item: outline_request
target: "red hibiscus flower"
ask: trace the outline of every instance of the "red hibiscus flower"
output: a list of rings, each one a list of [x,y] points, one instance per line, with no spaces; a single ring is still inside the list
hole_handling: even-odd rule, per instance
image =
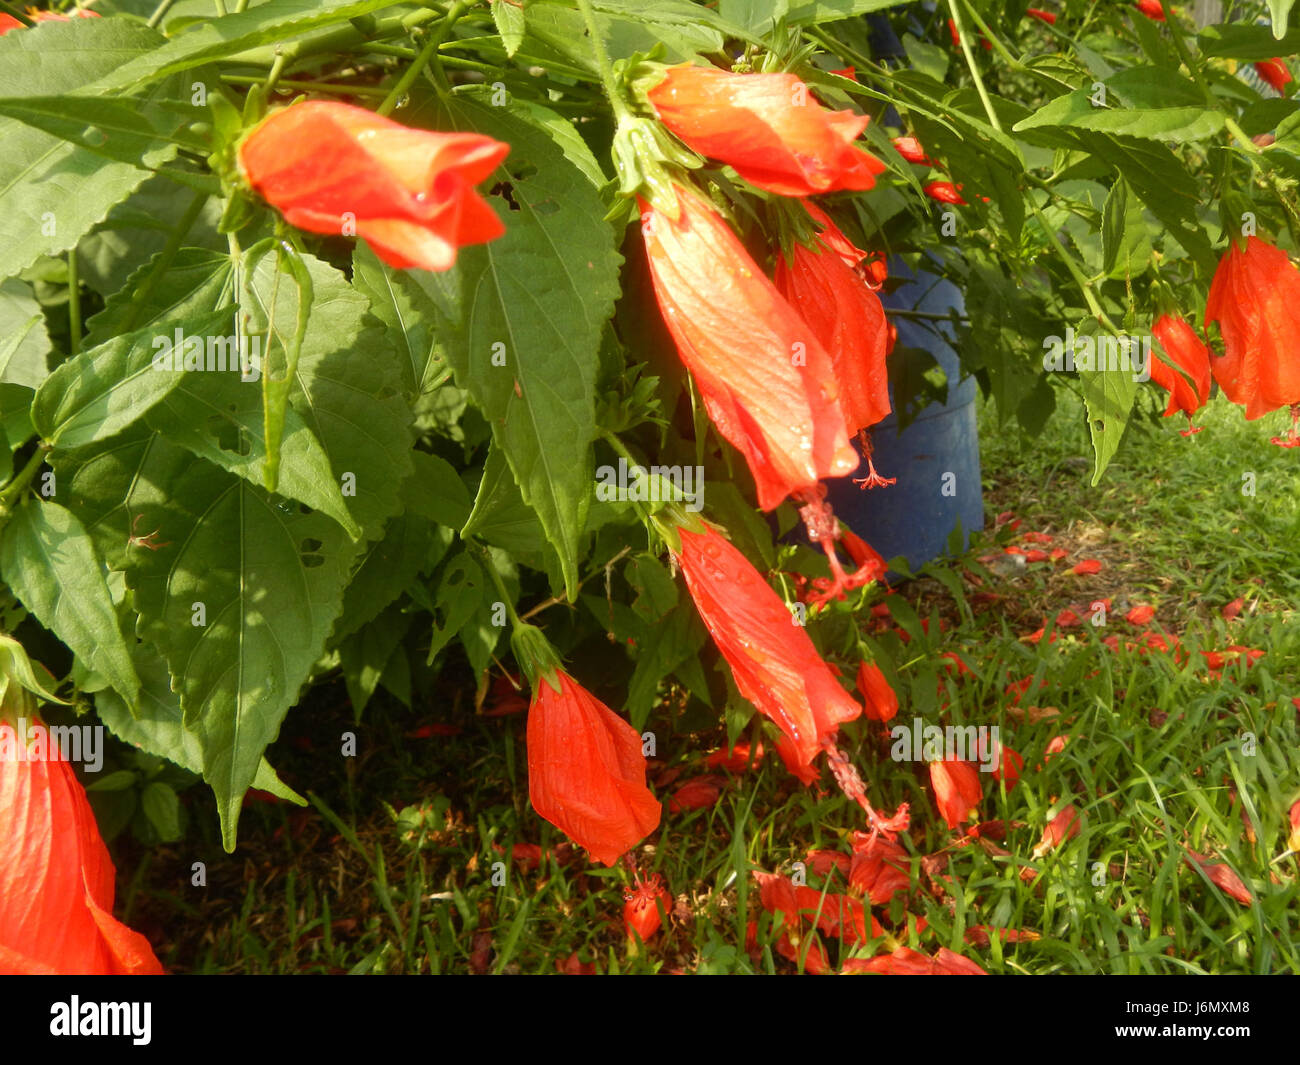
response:
[[[705,775],[693,778],[683,783],[674,791],[669,801],[669,810],[673,813],[708,808],[716,803],[722,791],[722,784],[717,777]]]
[[[1099,560],[1093,559],[1085,559],[1072,568],[1071,572],[1076,575],[1092,575],[1098,573],[1102,570],[1103,566]]]
[[[114,919],[115,871],[83,789],[66,761],[23,761],[0,759],[0,932],[0,973],[31,975],[160,975],[163,971],[146,938]]]
[[[1055,24],[1057,17],[1054,13],[1045,10],[1034,8],[1027,8],[1025,14],[1048,24]]]
[[[1245,406],[1245,417],[1252,421],[1280,407],[1300,403],[1300,352],[1295,343],[1300,331],[1300,273],[1285,252],[1251,235],[1242,251],[1234,241],[1222,258],[1211,284],[1205,314],[1206,326],[1217,321],[1224,342],[1225,355],[1210,364],[1214,378],[1231,401]]]
[[[1300,853],[1300,800],[1291,806],[1288,814],[1290,829],[1287,846],[1290,851]]]
[[[862,276],[848,265],[837,248],[847,241],[827,219],[832,240],[819,240],[816,250],[796,243],[791,263],[779,255],[775,272],[775,288],[799,311],[818,343],[830,354],[844,424],[850,433],[874,424],[889,415],[890,408],[886,362],[888,331],[883,304]]]
[[[864,661],[860,666],[857,676],[857,687],[863,697],[867,718],[884,723],[896,716],[899,705],[897,696],[877,664]]]
[[[248,183],[293,225],[311,232],[335,235],[355,233],[369,244],[379,258],[392,267],[446,270],[454,264],[458,247],[494,240],[506,231],[502,221],[473,187],[492,173],[510,151],[509,145],[475,133],[443,133],[412,129],[359,107],[332,102],[305,101],[273,112],[242,141],[237,154]]]
[[[764,756],[764,749],[761,742],[753,747],[747,742],[739,742],[731,750],[721,749],[710,753],[705,760],[708,767],[721,769],[734,774],[739,774],[756,767]]]
[[[972,764],[954,759],[929,763],[932,787],[939,810],[949,828],[954,830],[960,824],[974,819],[977,806],[982,796],[982,789],[977,768]]]
[[[641,207],[648,259],[658,302],[682,359],[695,378],[707,410],[719,433],[744,455],[756,482],[760,507],[771,510],[791,493],[813,491],[821,477],[841,476],[855,469],[859,460],[850,443],[835,388],[833,362],[806,323],[762,273],[721,217],[696,194],[677,188],[679,215],[676,221],[642,201]]]
[[[932,165],[931,160],[927,157],[921,144],[918,139],[912,136],[900,136],[892,140],[893,148],[907,161],[915,164]]]
[[[798,764],[809,767],[824,743],[832,743],[841,723],[859,717],[862,708],[841,687],[813,645],[805,629],[792,623],[789,609],[742,554],[708,526],[699,534],[680,526],[681,551],[678,560],[696,608],[733,673],[740,694],[777,726],[792,745]]]
[[[1154,617],[1155,611],[1153,607],[1149,605],[1139,605],[1133,607],[1126,613],[1125,617],[1128,622],[1136,626],[1141,626],[1149,624]]]
[[[761,189],[786,196],[804,196],[841,190],[870,189],[885,165],[853,143],[869,123],[869,118],[850,111],[831,112],[823,109],[800,78],[788,73],[737,74],[711,67],[687,64],[668,68],[663,80],[646,94],[664,125],[694,151],[732,166],[743,179]]]
[[[963,205],[967,203],[960,194],[960,186],[954,186],[951,182],[943,181],[934,181],[923,186],[923,190],[927,196],[944,203]]]
[[[637,876],[633,891],[624,894],[625,904],[623,914],[625,929],[629,937],[638,936],[643,941],[649,940],[662,926],[662,916],[670,912],[673,900],[671,893],[664,887],[661,876],[656,873],[644,880]]]
[[[1171,393],[1165,418],[1180,410],[1187,415],[1190,427],[1192,415],[1208,400],[1211,382],[1210,351],[1185,320],[1180,317],[1163,315],[1153,324],[1152,333],[1168,360],[1153,357],[1150,364],[1151,380]]]
[[[558,690],[543,676],[536,683],[526,728],[530,799],[537,813],[590,852],[593,859],[609,866],[659,825],[661,806],[645,785],[645,763],[640,736],[623,720],[559,669],[554,674]]]
[[[1165,16],[1162,4],[1159,0],[1137,0],[1135,7],[1143,14],[1152,19],[1158,21],[1165,21]]]
[[[1281,59],[1275,58],[1254,63],[1254,68],[1263,81],[1279,92],[1284,92],[1286,86],[1294,79],[1289,69]]]
[[[928,975],[989,975],[979,965],[945,948],[941,948],[932,959],[908,947],[899,947],[891,953],[868,959],[850,959],[842,968],[843,974]]]
[[[872,905],[887,905],[895,893],[908,891],[910,887],[910,862],[906,851],[900,844],[887,840],[879,833],[857,833],[855,837],[854,851],[848,871],[849,891],[865,894]]]

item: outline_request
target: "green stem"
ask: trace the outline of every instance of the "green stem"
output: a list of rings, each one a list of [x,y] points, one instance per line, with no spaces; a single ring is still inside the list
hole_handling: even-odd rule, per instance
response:
[[[70,334],[70,354],[74,356],[80,352],[81,338],[81,311],[80,304],[78,266],[75,245],[68,253],[69,320]]]
[[[414,28],[441,17],[441,12],[432,8],[421,8],[409,14],[377,20],[369,31],[364,32],[350,23],[298,42],[298,58],[304,58],[315,55],[351,50],[360,45],[369,46],[372,41],[390,37],[405,36]],[[277,55],[276,47],[268,45],[250,49],[231,57],[230,62],[241,65],[272,66]]]
[[[22,470],[8,482],[0,492],[0,516],[5,515],[20,495],[29,485],[44,462],[50,448],[48,444],[41,442]]]
[[[457,0],[444,18],[431,32],[429,38],[413,62],[406,70],[376,110],[379,115],[388,116],[407,93],[424,68],[432,61],[437,72],[439,84],[446,90],[450,88],[436,59],[439,49],[455,24],[473,5],[474,0]]]
[[[214,0],[214,2],[217,12],[218,17],[225,17],[228,13],[228,12],[225,6],[224,0]]]
[[[294,44],[289,44],[278,50],[270,71],[265,81],[262,99],[269,104],[271,95],[277,84],[286,65],[296,59],[297,52]]]
[[[511,600],[511,595],[497,569],[486,546],[473,541],[473,545],[482,558],[482,565],[487,572],[496,588],[501,601],[506,607],[512,628],[516,628],[522,623]]]
[[[1039,207],[1031,198],[1027,198],[1027,203],[1045,234],[1078,287],[1095,319],[1113,333],[1120,332],[1101,306],[1096,296],[1091,282],[1085,277],[1072,256],[1062,243]]]
[[[0,0],[0,10],[8,14],[27,27],[35,25],[35,21],[18,8],[5,0]]]
[[[1239,141],[1242,148],[1253,155],[1261,155],[1261,148],[1253,142],[1251,138],[1244,132],[1233,118],[1225,115],[1224,119],[1225,127],[1234,138]]]
[[[631,111],[613,75],[612,66],[595,15],[591,0],[577,0],[577,5],[585,21],[596,59],[601,81],[614,112],[616,122],[631,117]]]
[[[165,245],[144,281],[133,294],[126,318],[118,330],[119,334],[129,333],[135,329],[146,300],[170,266],[185,237],[196,221],[209,197],[209,193],[201,191],[195,195],[179,222],[169,235]]]
[[[976,63],[965,28],[959,0],[949,0],[949,6],[957,31],[961,47],[981,101],[991,126],[1001,134],[1002,128]]]
[[[377,96],[382,97],[387,95],[385,90],[371,86],[351,85],[293,79],[282,79],[277,83],[282,87],[300,91],[353,96]],[[257,76],[221,74],[222,81],[234,85],[262,85],[266,78]]]
[[[617,436],[608,430],[601,430],[601,436],[618,455],[627,461],[629,467],[642,467],[641,463],[631,453]],[[632,500],[634,506],[641,518],[648,524],[653,522],[653,514],[642,501]]]

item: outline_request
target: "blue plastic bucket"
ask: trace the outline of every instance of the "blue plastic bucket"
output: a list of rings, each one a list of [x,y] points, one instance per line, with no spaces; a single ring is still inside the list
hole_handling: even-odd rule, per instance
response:
[[[969,532],[983,528],[984,520],[978,434],[975,405],[977,386],[973,378],[962,379],[950,321],[917,321],[890,315],[898,333],[895,353],[910,347],[928,351],[948,376],[947,403],[931,403],[900,433],[894,412],[872,429],[873,459],[880,476],[898,478],[893,486],[863,489],[852,483],[852,477],[829,480],[828,500],[839,518],[887,559],[903,555],[912,570],[946,553],[951,532],[961,523],[964,548]],[[953,310],[964,317],[963,293],[953,283],[930,273],[911,271],[902,260],[890,258],[889,276],[907,280],[891,292],[880,294],[887,311],[896,308],[946,315]],[[866,475],[866,460],[854,476]]]

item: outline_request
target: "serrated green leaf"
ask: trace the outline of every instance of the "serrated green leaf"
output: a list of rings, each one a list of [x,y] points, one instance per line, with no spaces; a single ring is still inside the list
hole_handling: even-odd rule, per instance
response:
[[[1068,127],[1159,141],[1203,139],[1215,135],[1223,128],[1224,114],[1207,107],[1203,95],[1189,82],[1168,71],[1161,71],[1159,77],[1152,77],[1150,68],[1132,68],[1112,76],[1106,81],[1108,106],[1095,106],[1093,88],[1082,88],[1052,100],[1013,127],[1016,133],[1048,126]]]
[[[133,663],[141,682],[140,699],[134,716],[120,695],[111,689],[103,689],[95,694],[95,706],[99,718],[112,733],[124,742],[169,761],[195,774],[204,775],[203,751],[196,736],[183,727],[179,695],[171,689],[165,660],[149,645],[137,643],[133,650]],[[305,805],[306,800],[282,783],[267,761],[263,757],[251,786],[300,805]]]
[[[142,299],[137,294],[149,279],[157,261],[156,255],[130,275],[122,289],[109,297],[103,310],[88,320],[85,345],[96,345],[127,332],[133,332],[170,319],[181,319],[205,313],[232,301],[232,265],[228,254],[193,248],[182,248]]]
[[[138,701],[140,684],[132,664],[127,644],[120,629],[104,573],[89,535],[72,512],[53,502],[41,502],[32,497],[18,507],[0,532],[0,573],[27,609],[89,666],[104,677],[132,706]]]
[[[265,747],[275,738],[283,718],[322,652],[342,604],[342,595],[358,549],[332,519],[266,493],[138,427],[122,439],[64,474],[71,482],[73,503],[107,533],[123,536],[139,514],[146,528],[161,530],[156,550],[131,550],[124,562],[138,615],[137,633],[160,649],[181,699],[184,726],[198,738],[204,777],[216,795],[226,850],[234,848],[242,794],[255,780]]]
[[[1104,269],[1108,277],[1121,279],[1135,277],[1145,270],[1151,260],[1152,248],[1139,201],[1131,195],[1126,180],[1120,174],[1107,196],[1103,210],[1102,233],[1104,256]]]
[[[488,581],[477,562],[463,551],[448,561],[439,579],[435,599],[442,613],[441,620],[435,619],[432,629],[432,640],[426,661],[431,664],[439,653],[459,632],[470,619],[488,592]]]
[[[1087,411],[1089,432],[1094,451],[1094,469],[1091,485],[1096,486],[1118,447],[1125,430],[1137,392],[1137,384],[1132,370],[1105,368],[1101,364],[1107,360],[1098,351],[1093,370],[1079,368],[1078,376]],[[1083,338],[1096,324],[1086,321],[1077,329],[1077,338]],[[1076,350],[1074,357],[1077,365],[1081,356]],[[1094,332],[1091,338],[1095,345],[1099,338]]]
[[[390,5],[391,0],[269,0],[248,10],[214,18],[206,18],[146,55],[124,64],[112,74],[87,86],[86,91],[98,94],[127,92],[138,86],[200,65],[206,62],[291,38],[309,31],[352,19]]]
[[[513,151],[503,166],[515,209],[499,195],[489,198],[507,225],[507,235],[484,246],[463,249],[450,278],[435,282],[444,293],[451,284],[458,295],[456,320],[448,323],[448,356],[459,384],[468,389],[491,422],[494,438],[510,465],[525,502],[534,509],[560,557],[568,593],[575,594],[578,581],[578,551],[593,484],[591,441],[595,434],[595,385],[601,332],[618,292],[617,273],[620,260],[596,190],[541,130],[501,110],[456,99],[442,117],[440,128],[470,129],[510,142]]]
[[[147,329],[108,341],[65,362],[49,376],[36,393],[32,414],[37,432],[50,444],[72,450],[114,435],[135,422],[180,383],[181,375],[158,370],[153,363],[162,350],[156,342],[160,337],[170,342],[174,334],[170,326],[183,329],[190,336],[205,337],[219,335],[231,313],[213,312],[184,322],[166,323],[159,330]]]
[[[353,255],[353,285],[369,299],[371,311],[387,326],[389,338],[403,357],[402,372],[404,387],[413,393],[422,393],[430,387],[446,366],[433,326],[437,313],[429,295],[413,278],[410,272],[392,267],[382,262],[365,242],[358,242]]]
[[[525,15],[522,3],[518,5],[510,3],[493,3],[491,9],[494,22],[500,35],[508,57],[513,57],[522,43],[525,30]]]
[[[0,382],[37,388],[48,375],[46,358],[51,348],[42,310],[34,298],[28,285],[15,279],[0,282]]]
[[[171,159],[179,146],[205,154],[211,147],[186,129],[196,116],[168,112],[155,106],[143,105],[141,101],[69,95],[0,97],[0,114],[100,156],[133,165],[154,168]]]
[[[157,832],[161,842],[173,842],[181,837],[179,797],[170,786],[160,781],[152,781],[144,789],[140,798],[142,811],[149,822]]]
[[[105,162],[103,157],[8,118],[0,120],[0,216],[4,217],[5,239],[0,245],[0,278],[13,276],[45,254],[56,255],[68,249],[150,176],[148,170],[123,162]],[[164,41],[159,33],[138,23],[115,19],[74,19],[64,23],[51,22],[0,37],[0,96],[53,96],[75,92],[156,49]]]
[[[400,392],[400,360],[379,322],[369,314],[369,301],[330,266],[310,256],[301,257],[310,275],[314,296],[295,376],[298,387],[290,396],[290,403],[326,452],[351,514],[368,539],[379,535],[387,518],[398,511],[401,487],[411,472],[411,408]],[[249,278],[249,294],[258,301],[262,320],[294,321],[297,298],[292,285],[281,285],[277,295],[275,266],[264,259]]]

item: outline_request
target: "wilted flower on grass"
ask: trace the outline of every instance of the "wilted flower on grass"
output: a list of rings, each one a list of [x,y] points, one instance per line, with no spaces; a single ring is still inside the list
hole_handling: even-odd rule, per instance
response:
[[[625,929],[629,937],[636,935],[643,941],[649,940],[662,926],[662,915],[670,914],[673,900],[671,893],[664,887],[661,876],[655,872],[643,881],[638,875],[632,891],[624,895],[625,903],[623,914]]]
[[[939,810],[949,828],[954,830],[959,824],[975,819],[977,806],[982,796],[982,787],[980,783],[978,769],[970,763],[953,759],[929,763],[931,782]]]
[[[476,133],[444,133],[409,128],[365,109],[336,102],[306,101],[273,112],[248,134],[238,148],[239,163],[251,186],[297,228],[329,235],[355,235],[367,241],[379,258],[392,267],[443,271],[454,265],[458,248],[493,240],[506,232],[502,221],[473,186],[488,177],[508,154],[509,145]]]

